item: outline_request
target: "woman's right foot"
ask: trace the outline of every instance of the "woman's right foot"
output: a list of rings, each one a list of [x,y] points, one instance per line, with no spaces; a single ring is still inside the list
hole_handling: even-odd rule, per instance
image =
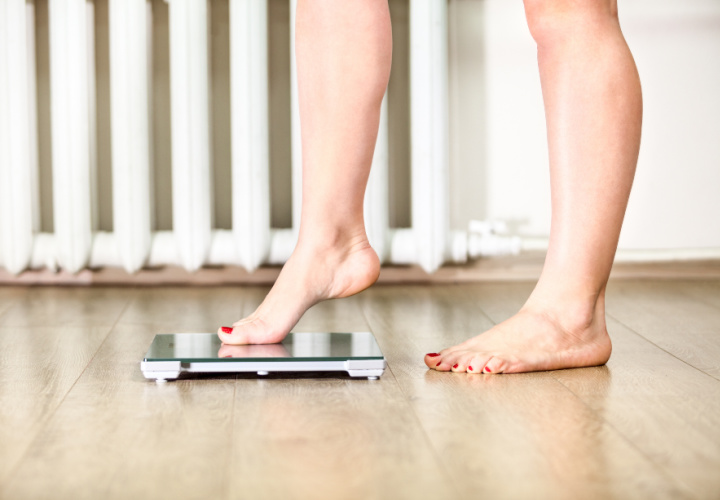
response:
[[[534,295],[519,313],[489,330],[458,345],[425,356],[425,364],[433,370],[474,373],[517,373],[603,365],[607,362],[611,354],[612,346],[605,324],[604,294],[594,303],[579,303],[575,300],[539,299]]]
[[[260,306],[249,316],[236,322],[232,326],[218,328],[218,335],[224,344],[238,345],[245,344],[268,344],[282,341],[307,310],[317,303],[327,299],[351,296],[369,287],[377,280],[380,270],[380,263],[377,255],[364,235],[340,244],[317,245],[313,246],[299,244],[283,268],[274,285]]]

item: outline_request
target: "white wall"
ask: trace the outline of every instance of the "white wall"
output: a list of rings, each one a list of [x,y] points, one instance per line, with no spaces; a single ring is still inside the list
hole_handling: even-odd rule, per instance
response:
[[[644,91],[644,129],[638,170],[620,243],[624,256],[720,256],[720,0],[618,0],[621,24],[638,66]],[[518,221],[517,231],[523,235],[544,238],[548,236],[550,217],[549,179],[542,104],[533,43],[526,29],[521,1],[486,0],[473,3],[473,9],[483,10],[485,100],[485,213],[491,218]]]

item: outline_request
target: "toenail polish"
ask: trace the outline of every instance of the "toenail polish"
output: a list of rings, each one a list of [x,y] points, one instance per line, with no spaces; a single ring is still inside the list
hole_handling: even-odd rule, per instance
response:
[[[468,368],[468,371],[472,371],[473,369],[472,365],[471,367],[470,365]]]
[[[487,367],[485,367],[485,370],[490,373],[492,373],[491,369],[490,369]]]
[[[436,357],[440,355],[437,353],[430,353],[426,355],[430,357]]]
[[[234,328],[230,327],[222,326],[224,327],[221,327],[222,332],[227,334],[231,334]]]
[[[442,360],[441,362],[437,363],[436,367],[438,367],[442,364]]]
[[[454,367],[452,368],[457,369],[459,365],[457,364],[456,364],[452,366]]]

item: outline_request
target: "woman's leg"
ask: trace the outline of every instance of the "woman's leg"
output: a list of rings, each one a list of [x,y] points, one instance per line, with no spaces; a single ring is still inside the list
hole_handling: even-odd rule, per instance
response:
[[[381,102],[389,79],[392,47],[390,18],[387,0],[358,0],[350,2],[333,0],[299,0],[297,8],[296,39],[300,113],[302,128],[303,174],[302,214],[297,246],[263,303],[248,317],[217,331],[225,344],[272,343],[281,341],[309,307],[322,300],[348,296],[359,292],[374,283],[379,273],[379,259],[367,241],[363,217],[363,200],[378,131]]]
[[[610,356],[611,344],[605,325],[604,294],[615,252],[636,166],[640,139],[642,107],[641,91],[637,70],[618,23],[616,0],[524,0],[529,27],[538,47],[538,57],[548,132],[552,197],[552,218],[549,248],[540,280],[527,302],[518,314],[488,331],[459,345],[425,357],[427,366],[439,370],[500,373],[533,371],[604,364]]]

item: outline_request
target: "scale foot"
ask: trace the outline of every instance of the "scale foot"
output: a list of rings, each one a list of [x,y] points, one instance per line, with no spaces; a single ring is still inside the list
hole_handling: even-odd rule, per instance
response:
[[[369,380],[375,380],[379,378],[383,373],[384,369],[356,369],[358,370],[352,369],[354,370],[347,370],[347,372],[351,377],[356,378],[366,378]]]
[[[257,375],[261,376],[265,376],[269,374],[269,372],[267,371],[257,371]]]
[[[180,371],[143,371],[144,377],[148,379],[155,380],[159,384],[165,383],[168,380],[173,380],[177,379],[180,375]]]

